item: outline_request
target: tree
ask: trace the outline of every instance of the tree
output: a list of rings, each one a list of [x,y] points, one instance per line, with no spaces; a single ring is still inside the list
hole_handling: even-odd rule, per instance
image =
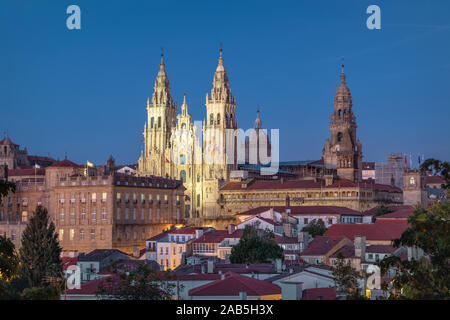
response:
[[[430,159],[426,159],[422,164],[420,168],[422,172],[432,171],[435,175],[440,175],[443,179],[444,177],[445,182],[442,186],[443,189],[447,189],[447,191],[450,187],[450,166],[449,162],[445,162],[431,158]]]
[[[120,270],[114,265],[108,270],[112,271],[112,276],[100,282],[96,295],[99,299],[120,300],[170,300],[174,293],[175,284],[170,283],[167,281],[163,281],[158,273],[152,270],[145,263],[139,263],[136,268],[130,269],[125,267],[124,269]],[[165,275],[166,280],[171,278],[168,272]]]
[[[342,253],[338,253],[337,258],[337,262],[335,267],[333,271],[333,275],[335,283],[335,287],[337,291],[343,293],[347,294],[347,299],[356,299],[361,298],[361,291],[358,284],[358,281],[360,278],[357,273],[350,264],[346,262]]]
[[[16,190],[16,186],[14,183],[4,180],[0,179],[0,204],[2,198],[7,196],[9,192],[13,192],[13,194]]]
[[[38,206],[35,211],[22,235],[22,245],[19,251],[19,256],[21,265],[20,270],[20,274],[23,279],[27,281],[30,287],[41,287],[51,285],[45,280],[49,277],[59,278],[62,272],[62,267],[60,258],[61,250],[53,222],[49,222],[48,212],[44,207]]]
[[[310,222],[307,226],[303,227],[302,231],[304,232],[308,232],[312,237],[324,235],[327,230],[323,221],[324,220],[319,219],[319,220],[314,219],[314,220]]]
[[[0,279],[3,280],[8,281],[17,275],[19,263],[17,255],[16,255],[14,243],[9,239],[3,236],[0,236]]]
[[[372,223],[374,223],[375,222],[377,217],[393,212],[394,212],[394,210],[387,207],[383,205],[381,205],[376,208],[375,212],[372,217]]]
[[[230,259],[231,263],[267,263],[275,259],[281,259],[283,256],[283,249],[276,243],[274,233],[267,229],[263,230],[251,225],[246,225],[239,243],[232,248]]]
[[[440,204],[435,204],[429,209],[418,206],[414,211],[413,215],[408,218],[409,227],[402,234],[400,238],[393,241],[393,247],[402,247],[419,248],[423,250],[424,256],[414,259],[403,261],[399,256],[390,256],[383,259],[380,263],[382,275],[391,270],[395,270],[396,274],[392,282],[396,297],[410,299],[450,299],[450,266],[449,262],[450,254],[450,203],[442,203]]]

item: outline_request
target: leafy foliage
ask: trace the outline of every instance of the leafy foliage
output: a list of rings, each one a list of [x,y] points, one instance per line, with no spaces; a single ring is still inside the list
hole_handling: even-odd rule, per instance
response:
[[[321,219],[318,220],[314,219],[314,220],[310,222],[307,226],[303,227],[302,231],[307,232],[313,237],[318,236],[323,236],[327,230],[324,223]]]
[[[383,275],[390,269],[397,271],[392,283],[397,298],[416,299],[450,299],[450,266],[449,262],[450,256],[450,203],[443,203],[441,204],[434,204],[430,210],[419,206],[415,210],[413,215],[408,218],[409,228],[405,230],[399,239],[394,240],[393,245],[396,247],[414,247],[422,249],[425,255],[417,260],[406,261],[402,261],[400,257],[394,256],[387,257],[380,262],[381,271]]]
[[[393,212],[395,210],[390,209],[390,208],[383,205],[377,207],[374,214],[373,213],[372,219],[372,223],[374,223],[375,222],[377,217]]]
[[[0,236],[0,279],[8,281],[17,275],[19,263],[17,255],[16,255],[14,243],[9,239],[3,236]]]
[[[450,166],[449,162],[445,162],[431,158],[430,159],[426,159],[422,164],[420,168],[422,172],[431,171],[436,175],[439,175],[443,177],[445,181],[445,182],[442,186],[443,189],[447,189],[447,191],[450,187]]]
[[[276,243],[274,233],[267,229],[263,230],[251,225],[246,225],[244,229],[243,234],[238,244],[233,247],[231,252],[230,259],[231,263],[266,263],[274,259],[281,259],[283,256],[283,249]]]
[[[132,269],[126,268],[120,270],[114,265],[108,269],[112,270],[113,275],[100,283],[96,294],[99,299],[119,300],[170,300],[174,293],[174,284],[162,280],[158,273],[152,270],[145,263],[141,263],[137,265],[137,267]],[[165,278],[170,280],[170,275],[166,273]]]
[[[351,265],[346,262],[341,252],[337,256],[337,262],[335,267],[333,271],[333,275],[335,283],[336,291],[347,294],[352,298],[356,298],[361,296],[360,289],[358,285],[358,281],[360,278],[356,272]]]
[[[13,194],[16,190],[16,186],[14,183],[10,182],[0,179],[0,204],[3,197],[6,197],[9,192],[13,192]]]
[[[35,287],[48,286],[48,277],[60,277],[62,270],[61,259],[60,261],[61,248],[58,241],[58,236],[55,232],[55,227],[53,222],[49,222],[48,212],[44,207],[38,206],[35,211],[22,235],[22,245],[19,251],[20,265],[20,276],[27,281],[30,287]]]

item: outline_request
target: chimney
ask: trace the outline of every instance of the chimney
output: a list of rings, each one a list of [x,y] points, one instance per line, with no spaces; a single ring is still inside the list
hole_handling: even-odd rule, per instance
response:
[[[365,255],[366,247],[366,237],[364,236],[355,236],[354,241],[355,252],[355,256],[359,258],[364,259]]]
[[[140,254],[140,251],[139,246],[135,245],[134,247],[133,245],[133,257],[138,258],[139,258]]]
[[[236,229],[236,225],[233,224],[229,224],[228,227],[228,234],[232,234]]]
[[[282,271],[282,263],[281,259],[276,259],[275,261],[276,273],[281,273]]]
[[[326,175],[324,176],[325,180],[325,186],[328,186],[332,184],[333,182],[333,175]]]
[[[207,263],[207,273],[211,274],[212,272],[213,274],[214,268],[214,261],[212,260],[208,260]]]
[[[245,291],[240,291],[239,294],[239,299],[242,300],[247,300],[247,292]]]

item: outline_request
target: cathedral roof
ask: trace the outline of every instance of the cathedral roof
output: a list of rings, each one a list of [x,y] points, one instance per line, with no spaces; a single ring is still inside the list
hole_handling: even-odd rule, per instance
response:
[[[10,139],[7,133],[6,132],[5,137],[3,140],[0,140],[0,145],[13,145],[17,146],[17,144],[13,143]]]

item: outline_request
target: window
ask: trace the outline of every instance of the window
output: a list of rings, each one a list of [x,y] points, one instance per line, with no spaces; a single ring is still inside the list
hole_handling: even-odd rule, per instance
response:
[[[121,209],[119,208],[117,208],[117,220],[120,220],[121,211],[120,213]]]
[[[59,232],[59,236],[58,234],[59,241],[62,241],[64,237],[64,229],[60,229]]]
[[[331,225],[333,222],[332,218],[329,218],[328,220],[328,224]]]
[[[180,154],[180,164],[186,164],[186,156],[184,154]]]
[[[70,229],[70,233],[69,236],[71,241],[74,240],[75,229],[74,231],[74,229]]]
[[[221,121],[220,115],[221,114],[217,114],[217,124],[220,125],[220,119]]]
[[[154,126],[154,117],[151,117],[151,128],[155,127]]]
[[[133,208],[133,220],[136,220],[136,210],[137,209]]]
[[[158,117],[158,128],[161,128],[161,117]]]
[[[415,183],[415,179],[416,178],[412,177],[410,179],[410,185],[414,185]]]
[[[373,254],[368,254],[368,259],[371,260],[373,259]]]
[[[200,194],[197,194],[197,207],[200,207]]]
[[[102,195],[102,201],[105,202],[106,202],[107,197],[107,193],[105,192],[103,192]]]
[[[92,210],[91,216],[92,220],[96,220],[96,210],[94,207]]]
[[[86,212],[84,208],[82,210],[81,216],[81,220],[86,220]]]
[[[304,218],[304,224],[307,225],[309,221],[309,219],[308,218]]]
[[[84,240],[84,230],[82,229],[80,229],[80,240]]]
[[[92,202],[96,202],[96,193],[92,193],[91,197],[92,201]]]
[[[343,135],[340,131],[337,136],[337,141],[340,142],[342,141]]]
[[[119,193],[117,193],[116,196],[117,201],[120,201],[121,199],[121,194]]]
[[[22,217],[21,221],[23,222],[27,222],[28,220],[28,216],[27,211],[23,211],[22,213]]]
[[[210,125],[213,125],[214,123],[214,116],[211,112],[210,117]]]
[[[153,218],[152,217],[152,208],[150,208],[149,211],[149,219]]]
[[[107,219],[107,215],[106,208],[103,208],[102,211],[102,220],[106,220]]]
[[[92,241],[95,240],[95,229],[91,229],[90,235],[91,233],[91,239]]]
[[[129,218],[128,209],[129,208],[125,208],[125,219],[128,219]]]
[[[180,173],[180,181],[181,179],[183,183],[186,183],[186,174],[185,170],[181,170]]]
[[[200,174],[197,174],[197,182],[200,182]]]
[[[64,209],[61,209],[60,218],[61,222],[65,221],[64,220],[65,214]]]

